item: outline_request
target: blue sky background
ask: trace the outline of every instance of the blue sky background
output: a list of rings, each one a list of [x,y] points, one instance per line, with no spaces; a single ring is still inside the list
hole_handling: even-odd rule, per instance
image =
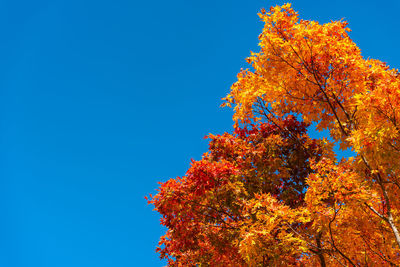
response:
[[[232,130],[231,110],[218,108],[241,67],[247,67],[244,60],[250,50],[257,51],[257,37],[262,27],[257,14],[260,8],[284,3],[280,1],[234,1],[230,0],[172,1],[103,1],[99,0],[35,1],[1,0],[0,6],[0,267],[50,267],[163,266],[154,250],[163,229],[159,226],[158,215],[146,203],[144,196],[155,192],[157,182],[185,174],[191,158],[198,159],[207,149],[207,141],[202,138],[209,133],[219,133]],[[306,1],[294,0],[293,5],[302,18],[326,22],[343,18],[350,21],[351,35],[363,51],[364,56],[381,59],[396,68],[400,67],[399,30],[398,12],[400,1]]]

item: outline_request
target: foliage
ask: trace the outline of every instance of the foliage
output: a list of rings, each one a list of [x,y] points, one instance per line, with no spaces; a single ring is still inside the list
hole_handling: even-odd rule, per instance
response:
[[[301,20],[289,4],[262,11],[259,15],[266,25],[259,37],[261,50],[246,59],[253,69],[242,70],[225,101],[225,105],[234,107],[235,130],[233,134],[211,135],[209,150],[200,161],[194,161],[185,176],[161,183],[158,194],[148,200],[162,216],[161,224],[168,228],[166,235],[161,238],[158,250],[162,258],[168,258],[170,266],[289,266],[395,266],[400,264],[400,235],[398,229],[400,222],[400,128],[400,74],[382,62],[362,57],[359,49],[348,36],[347,22],[342,21],[320,24],[314,21]],[[325,139],[318,140],[308,137],[307,128],[313,122],[319,130],[328,130],[333,143]],[[334,142],[344,149],[352,149],[357,156],[338,161],[333,150]]]

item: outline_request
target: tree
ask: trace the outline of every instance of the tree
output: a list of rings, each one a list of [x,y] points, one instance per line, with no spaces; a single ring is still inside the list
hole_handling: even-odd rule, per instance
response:
[[[168,228],[166,235],[161,237],[159,251],[162,258],[168,258],[171,266],[209,265],[214,266],[387,266],[400,264],[400,236],[398,228],[400,223],[400,120],[400,79],[398,71],[377,60],[363,58],[358,47],[349,37],[346,21],[339,21],[323,24],[313,21],[301,20],[289,4],[262,11],[259,15],[266,25],[259,37],[261,50],[246,59],[253,69],[242,70],[225,101],[225,105],[234,107],[235,134],[211,135],[209,150],[200,161],[194,161],[184,177],[169,180],[161,184],[158,194],[148,200],[162,216],[161,223]],[[319,130],[328,130],[332,142],[327,139],[313,139],[308,136],[306,128],[312,124]],[[333,150],[335,143],[343,149],[352,149],[356,156],[338,161]]]

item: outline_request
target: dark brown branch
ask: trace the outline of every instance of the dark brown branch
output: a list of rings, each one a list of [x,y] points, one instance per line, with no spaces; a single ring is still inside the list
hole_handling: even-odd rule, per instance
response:
[[[347,257],[344,253],[339,250],[335,243],[333,236],[331,225],[334,220],[335,220],[337,215],[341,208],[341,205],[337,211],[334,205],[334,217],[330,221],[328,225],[329,229],[330,236],[331,242],[331,243],[337,252],[344,258],[353,266],[357,266],[351,261],[351,259]]]

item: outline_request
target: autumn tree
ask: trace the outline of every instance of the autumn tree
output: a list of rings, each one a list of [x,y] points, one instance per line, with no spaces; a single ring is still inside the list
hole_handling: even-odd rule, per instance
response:
[[[355,43],[350,39],[346,22],[338,21],[325,24],[300,19],[289,3],[258,14],[265,24],[259,38],[260,51],[252,54],[247,60],[251,68],[240,72],[225,101],[225,105],[234,107],[234,134],[210,135],[209,150],[200,161],[193,161],[186,175],[162,183],[157,194],[148,200],[162,216],[161,223],[169,229],[161,239],[158,250],[171,266],[396,266],[400,264],[400,236],[398,228],[400,224],[400,110],[400,79],[398,71],[378,60],[364,59]],[[330,139],[312,139],[307,133],[307,127],[313,124],[319,130],[328,130]],[[352,149],[355,157],[338,160],[333,150],[334,144],[339,144],[341,149]]]

